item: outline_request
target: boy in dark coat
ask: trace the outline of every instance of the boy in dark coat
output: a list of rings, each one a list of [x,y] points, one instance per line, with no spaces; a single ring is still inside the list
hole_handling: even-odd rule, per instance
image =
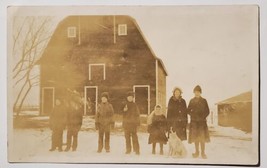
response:
[[[195,153],[192,154],[195,159],[199,156],[199,145],[201,148],[201,154],[202,158],[206,159],[207,157],[205,153],[205,144],[206,142],[210,142],[210,140],[206,118],[209,114],[209,108],[206,99],[202,98],[201,95],[202,91],[201,87],[198,85],[194,88],[194,92],[195,96],[190,102],[188,108],[188,113],[191,117],[190,127],[189,132],[189,143],[195,143]]]
[[[112,104],[111,104],[108,102],[109,96],[107,92],[103,92],[101,96],[101,102],[98,106],[98,109],[95,117],[95,121],[96,129],[100,130],[99,131],[98,145],[98,149],[97,152],[100,153],[101,153],[103,148],[103,144],[104,134],[105,136],[105,148],[106,152],[110,152],[110,129],[111,127],[114,123],[113,118],[114,112]]]
[[[130,154],[132,148],[131,141],[132,139],[133,147],[133,151],[138,155],[140,154],[140,150],[138,138],[137,133],[137,128],[140,124],[140,113],[136,103],[133,102],[134,97],[134,93],[130,91],[130,92],[127,93],[127,101],[123,109],[123,126],[125,135],[126,145],[126,154]]]
[[[187,110],[186,101],[182,98],[181,93],[182,95],[182,91],[180,88],[176,87],[175,87],[173,91],[173,95],[170,99],[168,104],[167,117],[168,126],[169,132],[171,127],[172,127],[173,131],[176,132],[177,136],[182,140],[186,140],[187,138],[186,128],[188,123]]]
[[[52,142],[51,149],[48,151],[55,151],[57,147],[58,149],[59,150],[57,151],[62,152],[63,134],[63,130],[65,129],[66,123],[66,109],[62,101],[58,99],[56,99],[55,106],[53,110],[50,115],[49,122],[50,127],[52,131]]]
[[[77,102],[75,102],[72,100],[71,100],[67,115],[67,146],[65,150],[66,152],[70,150],[71,147],[72,149],[72,151],[76,151],[78,144],[78,133],[81,127],[83,118],[82,106]]]
[[[163,155],[163,144],[166,144],[168,140],[166,136],[167,128],[167,121],[165,116],[164,113],[163,113],[160,105],[158,105],[154,108],[156,109],[148,116],[148,127],[149,137],[148,144],[152,144],[152,154],[155,154],[156,152],[156,143],[159,143],[160,145],[160,155]]]

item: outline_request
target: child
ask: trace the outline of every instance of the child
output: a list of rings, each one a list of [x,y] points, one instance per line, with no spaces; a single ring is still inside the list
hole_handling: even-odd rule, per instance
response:
[[[152,144],[152,154],[155,154],[156,152],[155,147],[156,149],[156,143],[159,143],[160,145],[160,155],[163,155],[163,144],[166,144],[168,140],[166,136],[167,126],[167,121],[165,116],[163,113],[160,105],[158,105],[154,108],[156,109],[149,115],[148,120],[148,131],[150,135],[149,136],[148,144]]]
[[[140,155],[140,148],[137,133],[137,128],[140,124],[140,116],[139,118],[140,113],[136,103],[133,102],[134,96],[134,92],[131,91],[127,93],[127,101],[123,109],[123,124],[125,136],[126,144],[126,154],[130,154],[131,152],[132,147],[131,142],[132,140],[133,146],[133,151],[137,154],[135,155]]]
[[[108,102],[109,96],[107,92],[103,92],[101,95],[101,103],[99,104],[97,112],[95,117],[95,121],[96,129],[99,130],[98,148],[97,152],[100,153],[102,152],[103,146],[104,134],[105,136],[105,148],[106,152],[110,152],[110,128],[113,123],[114,125],[113,118],[114,113],[113,106]]]

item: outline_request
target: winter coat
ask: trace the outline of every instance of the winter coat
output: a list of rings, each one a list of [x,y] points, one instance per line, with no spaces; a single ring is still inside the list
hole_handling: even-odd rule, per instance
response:
[[[64,130],[66,126],[67,117],[66,108],[65,106],[61,104],[62,105],[56,105],[53,110],[51,114],[50,115],[49,121],[49,125],[52,130]]]
[[[97,112],[95,116],[95,120],[96,124],[99,124],[103,126],[108,126],[114,122],[113,120],[114,110],[112,104],[108,103],[109,102],[103,103],[103,102],[98,105],[98,107]]]
[[[209,142],[210,140],[207,123],[206,118],[209,114],[210,113],[207,101],[203,97],[197,98],[196,97],[192,99],[191,100],[188,107],[188,114],[190,115],[191,119],[189,131],[189,143],[197,142]]]
[[[155,143],[161,143],[166,144],[168,140],[165,133],[166,133],[167,129],[167,122],[166,118],[163,114],[159,115],[153,113],[150,115],[154,115],[152,117],[152,122],[149,126],[148,124],[148,132],[150,133],[148,141],[148,144]]]
[[[138,106],[134,102],[130,102],[126,101],[128,102],[122,107],[124,108],[126,104],[128,109],[127,111],[123,111],[122,113],[123,117],[123,127],[126,129],[134,129],[138,126],[140,125],[140,114]]]
[[[173,96],[172,96],[169,101],[168,106],[167,115],[168,129],[170,130],[171,126],[174,132],[176,132],[177,136],[182,140],[186,140],[187,138],[186,128],[188,123],[187,110],[186,101],[182,98],[177,99]]]
[[[73,128],[80,129],[82,125],[83,116],[83,112],[81,108],[82,107],[72,107],[74,108],[70,108],[72,109],[68,111],[67,116],[67,127],[69,128]]]

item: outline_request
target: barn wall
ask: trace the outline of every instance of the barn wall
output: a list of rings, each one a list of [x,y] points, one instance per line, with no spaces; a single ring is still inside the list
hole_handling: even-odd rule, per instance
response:
[[[166,101],[166,75],[164,71],[162,66],[159,66],[158,69],[158,100],[159,98],[158,102],[163,108],[166,112],[166,106],[167,108]]]
[[[115,110],[118,111],[121,109],[121,104],[125,99],[126,92],[133,89],[133,85],[150,85],[150,110],[154,108],[156,101],[155,58],[149,48],[132,19],[126,16],[120,16],[116,17],[116,29],[119,24],[127,24],[128,35],[124,36],[120,36],[116,35],[116,43],[114,43],[114,36],[113,31],[107,30],[103,27],[110,29],[113,28],[113,16],[88,17],[84,16],[80,17],[80,45],[77,32],[77,38],[67,38],[67,28],[72,25],[78,29],[79,23],[77,17],[72,16],[66,19],[61,22],[52,37],[43,55],[41,65],[41,88],[50,86],[55,87],[56,97],[64,97],[68,88],[77,90],[82,93],[84,90],[84,86],[98,86],[99,95],[104,91],[108,91],[111,97],[111,101],[114,105]],[[106,72],[106,80],[89,80],[89,64],[100,63],[105,64]],[[165,75],[163,75],[163,70],[159,67],[159,88],[165,101],[166,83]],[[164,102],[160,103],[165,107]],[[101,29],[99,25],[103,26]]]

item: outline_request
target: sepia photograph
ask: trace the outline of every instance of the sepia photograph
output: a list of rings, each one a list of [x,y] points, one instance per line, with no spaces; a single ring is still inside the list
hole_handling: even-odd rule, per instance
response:
[[[260,161],[259,104],[260,75],[259,70],[259,7],[255,5],[196,6],[191,6],[9,6],[7,10],[7,47],[8,87],[8,163],[37,163],[132,164],[215,165],[258,166]]]

